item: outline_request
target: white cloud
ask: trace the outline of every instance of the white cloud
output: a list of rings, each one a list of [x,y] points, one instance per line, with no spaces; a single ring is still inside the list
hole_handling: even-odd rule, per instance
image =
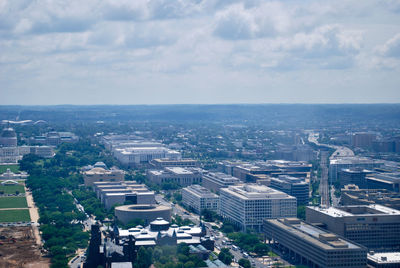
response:
[[[400,33],[397,33],[395,36],[390,39],[382,46],[377,49],[379,53],[383,56],[387,57],[400,58]]]

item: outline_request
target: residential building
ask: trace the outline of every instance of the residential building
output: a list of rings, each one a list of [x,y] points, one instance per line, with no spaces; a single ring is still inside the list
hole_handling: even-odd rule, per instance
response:
[[[286,193],[292,196],[296,197],[298,206],[303,205],[307,205],[309,201],[309,196],[310,188],[309,183],[303,178],[299,178],[293,177],[286,175],[281,175],[277,178],[270,178],[270,187]]]
[[[328,230],[367,247],[369,250],[382,251],[400,250],[400,211],[380,205],[357,205],[355,206],[329,207],[330,208],[312,207],[306,207],[306,221],[312,224],[317,223],[322,224]]]
[[[208,173],[203,173],[202,182],[202,186],[213,192],[218,193],[219,193],[220,189],[239,184],[242,182],[237,178],[220,172],[206,172]]]
[[[280,191],[268,187],[263,185],[251,184],[246,184],[238,186],[230,186],[227,188],[220,188],[220,215],[226,220],[236,225],[245,231],[248,229],[253,229],[260,232],[262,228],[263,219],[268,218],[295,217],[297,212],[296,198]]]
[[[358,244],[304,222],[296,218],[287,218],[285,219],[265,219],[263,229],[267,240],[275,247],[289,258],[292,262],[310,267],[330,267],[334,268],[345,267],[365,268],[367,264],[367,249]]]
[[[199,168],[193,168],[171,167],[166,167],[161,170],[147,170],[147,177],[150,182],[160,185],[164,183],[172,183],[177,184],[183,186],[188,186],[194,184],[200,184],[202,180],[202,174],[203,170]]]
[[[377,136],[375,133],[363,132],[357,132],[359,133],[354,133],[351,138],[351,145],[355,147],[365,148],[369,148],[372,147],[372,144],[375,139],[376,141]]]
[[[219,206],[219,196],[211,192],[207,189],[199,185],[192,185],[182,189],[181,194],[182,192],[182,202],[185,206],[190,208],[194,210],[197,214],[201,214],[202,210],[206,209],[218,212]]]

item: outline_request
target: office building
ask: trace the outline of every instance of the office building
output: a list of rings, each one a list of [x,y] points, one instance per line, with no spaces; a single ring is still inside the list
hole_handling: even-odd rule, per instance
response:
[[[377,136],[375,133],[361,132],[357,132],[359,133],[354,133],[351,138],[351,145],[355,147],[366,148],[371,148],[372,146],[373,141],[376,140]]]
[[[368,188],[379,189],[387,189],[387,190],[399,193],[400,191],[400,172],[387,172],[383,173],[377,172],[375,173],[370,175],[366,178],[367,182]]]
[[[177,152],[178,151],[171,150],[165,147],[127,147],[125,148],[117,148],[113,149],[113,154],[119,162],[120,162],[124,165],[131,167],[141,164],[147,163],[153,159],[166,158],[177,160],[181,159],[181,153]]]
[[[309,195],[310,189],[309,182],[306,182],[305,179],[293,177],[285,175],[281,175],[277,178],[270,178],[270,187],[286,193],[292,196],[296,197],[298,206],[303,205],[307,205],[309,201]]]
[[[263,219],[268,218],[295,217],[297,212],[296,198],[277,190],[262,185],[252,184],[244,184],[246,185],[234,186],[220,189],[220,215],[226,220],[236,225],[245,231],[248,229],[253,229],[259,232],[262,230]]]
[[[25,146],[9,147],[0,147],[0,163],[9,163],[13,164],[18,163],[18,161],[22,159],[24,155],[29,154],[34,154],[44,158],[51,158],[55,155],[53,147],[49,146],[27,146],[23,145]]]
[[[376,253],[372,251],[368,253],[367,258],[368,267],[371,268],[396,268],[400,267],[400,252],[384,252]]]
[[[160,185],[164,183],[171,183],[183,186],[188,186],[194,184],[200,184],[202,179],[202,174],[203,170],[199,168],[193,168],[171,167],[166,167],[161,170],[147,170],[147,179],[151,182]]]
[[[395,250],[400,250],[400,211],[380,205],[359,205],[355,206],[349,206],[322,208],[318,207],[306,207],[306,221],[309,223],[317,223],[321,224],[328,230],[367,247],[370,250],[380,251]]]
[[[214,211],[218,213],[219,205],[219,196],[211,192],[207,189],[199,185],[192,185],[182,189],[181,194],[182,192],[182,202],[185,206],[194,210],[198,215],[205,209]]]
[[[371,174],[374,172],[363,168],[350,168],[348,169],[343,169],[339,171],[338,178],[341,187],[348,184],[354,184],[360,187],[365,189],[368,188],[366,176]]]
[[[61,144],[62,143],[74,143],[79,141],[79,137],[74,134],[75,133],[69,132],[60,132],[52,131],[40,136],[36,136],[29,139],[30,144],[40,144],[52,146],[57,146]]]
[[[346,185],[341,189],[341,193],[340,204],[344,206],[353,205],[371,205],[376,204],[386,206],[400,211],[400,193],[390,191],[386,189],[360,189],[357,185],[353,185],[349,184],[351,185]]]
[[[362,169],[373,170],[374,168],[378,168],[383,166],[384,165],[384,161],[363,157],[352,156],[350,157],[346,157],[330,159],[329,172],[329,177],[330,181],[337,181],[339,176],[339,172],[340,172],[344,169],[352,169],[357,168]]]
[[[216,173],[210,172],[206,172],[208,173],[203,173],[202,182],[202,186],[213,192],[218,193],[219,193],[220,189],[239,184],[242,182],[237,178],[220,172],[214,172]]]
[[[117,168],[113,168],[109,169],[106,166],[103,162],[97,162],[91,169],[82,171],[85,186],[89,187],[93,186],[94,181],[95,182],[113,182],[122,181],[124,180],[125,172]]]
[[[165,167],[198,167],[199,165],[197,160],[187,158],[185,159],[173,159],[163,158],[161,159],[154,159],[150,161],[151,166],[157,169],[161,169]]]
[[[367,264],[367,249],[364,247],[330,232],[318,228],[312,225],[306,223],[296,218],[287,218],[285,219],[265,219],[263,229],[266,237],[272,245],[289,257],[292,262],[310,267],[330,267],[334,268],[345,267],[350,267],[365,268]]]

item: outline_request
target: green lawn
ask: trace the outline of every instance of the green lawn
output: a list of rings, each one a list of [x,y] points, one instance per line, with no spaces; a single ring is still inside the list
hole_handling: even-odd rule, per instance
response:
[[[0,222],[19,222],[23,221],[28,222],[30,221],[30,217],[29,210],[27,209],[23,209],[19,210],[0,210]]]
[[[10,168],[11,171],[15,173],[19,171],[19,165],[0,165],[0,174],[6,172],[7,168]]]
[[[25,193],[24,186],[22,184],[14,185],[1,185],[0,183],[0,192],[3,192],[5,194],[16,194],[16,190],[17,191],[20,193]]]
[[[26,197],[0,197],[0,208],[23,208],[27,207]]]

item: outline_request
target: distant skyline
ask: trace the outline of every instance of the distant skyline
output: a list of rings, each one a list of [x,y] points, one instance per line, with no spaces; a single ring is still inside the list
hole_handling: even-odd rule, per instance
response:
[[[400,0],[277,1],[252,0],[246,1],[224,0],[117,0],[56,1],[2,0],[0,4],[0,105],[117,104],[217,104],[240,103],[400,103]]]

